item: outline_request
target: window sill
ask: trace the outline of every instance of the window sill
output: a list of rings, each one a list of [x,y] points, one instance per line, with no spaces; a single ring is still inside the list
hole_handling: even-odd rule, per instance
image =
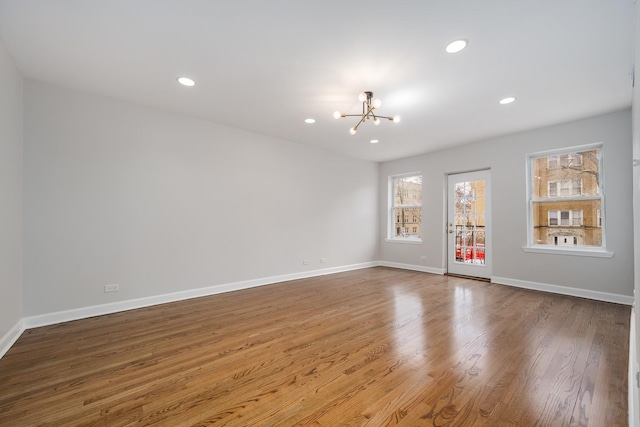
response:
[[[521,249],[525,252],[534,253],[539,253],[561,255],[582,256],[587,257],[610,258],[614,257],[614,253],[601,249],[575,248],[561,248],[538,246],[526,246]]]
[[[395,243],[414,244],[421,244],[424,242],[420,239],[400,238],[387,238],[386,237],[385,242],[390,243]]]

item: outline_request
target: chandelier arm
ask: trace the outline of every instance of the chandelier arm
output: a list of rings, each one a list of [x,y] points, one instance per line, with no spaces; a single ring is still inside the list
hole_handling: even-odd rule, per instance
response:
[[[367,119],[371,113],[375,119],[375,114],[373,114],[373,110],[376,108],[372,106],[369,106],[368,110],[365,115],[364,113],[363,115],[363,120],[366,116]]]
[[[377,118],[381,118],[391,120],[393,120],[393,117],[378,115],[377,115],[372,111],[374,110],[373,108],[369,111],[371,111],[371,114],[374,119]]]
[[[342,114],[340,118],[351,117],[362,117],[362,115],[360,114]],[[393,117],[378,115],[372,114],[373,117],[375,118],[376,117],[391,120],[393,120]]]
[[[355,130],[357,130],[358,126],[364,122],[365,118],[365,116],[363,115],[358,123],[354,127]]]

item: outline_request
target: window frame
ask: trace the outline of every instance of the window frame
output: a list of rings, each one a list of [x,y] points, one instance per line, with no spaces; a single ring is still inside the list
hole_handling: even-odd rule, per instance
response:
[[[526,190],[527,216],[526,220],[527,232],[527,243],[522,249],[526,252],[595,257],[613,257],[614,253],[607,251],[606,247],[605,190],[604,155],[604,143],[598,143],[588,144],[538,152],[526,154],[525,158],[526,172]],[[556,246],[537,244],[533,242],[534,227],[533,212],[534,203],[553,201],[567,201],[570,200],[600,200],[600,213],[601,223],[596,226],[601,228],[601,246]],[[584,195],[584,183],[581,182],[580,194],[575,196],[563,196],[559,194],[555,197],[548,197],[535,200],[533,190],[534,174],[533,162],[540,158],[555,156],[559,167],[561,156],[591,150],[598,150],[598,183],[599,195]],[[559,180],[557,182],[557,193],[561,193]],[[556,209],[559,216],[561,211],[570,209]],[[585,162],[581,155],[580,166]]]
[[[396,209],[400,208],[411,209],[420,209],[420,229],[423,230],[422,225],[422,217],[424,188],[422,188],[421,195],[421,205],[395,205],[394,188],[394,179],[416,176],[424,177],[421,171],[417,171],[415,172],[397,174],[388,176],[387,194],[388,198],[387,223],[387,232],[385,241],[394,243],[423,244],[422,233],[420,237],[409,236],[405,237],[395,235],[395,218],[401,214],[396,213]]]

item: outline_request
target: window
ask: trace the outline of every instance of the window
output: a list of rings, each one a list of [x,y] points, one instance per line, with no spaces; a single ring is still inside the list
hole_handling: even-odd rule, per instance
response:
[[[556,169],[566,167],[574,167],[582,165],[582,154],[578,153],[567,153],[569,154],[556,155],[552,155],[547,157],[547,161],[548,169]]]
[[[548,197],[567,197],[581,195],[582,191],[582,179],[572,179],[574,180],[562,181],[550,181],[548,184]]]
[[[529,175],[528,182],[529,215],[528,248],[554,247],[556,249],[569,249],[576,248],[583,251],[602,251],[605,247],[602,215],[604,204],[603,190],[601,186],[602,178],[602,145],[592,145],[549,153],[541,153],[529,155],[528,160]]]
[[[549,210],[548,213],[548,226],[582,226],[582,210],[565,211]],[[559,217],[560,221],[557,221]]]
[[[404,175],[392,176],[389,179],[389,191],[390,209],[389,216],[390,220],[388,238],[393,240],[402,241],[420,241],[422,198],[422,175],[418,173]],[[412,227],[409,227],[409,221],[412,217]]]

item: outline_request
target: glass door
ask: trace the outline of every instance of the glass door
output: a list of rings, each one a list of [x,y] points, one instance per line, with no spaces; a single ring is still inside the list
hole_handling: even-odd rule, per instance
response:
[[[448,254],[447,273],[476,277],[491,278],[492,273],[491,240],[490,170],[480,171],[448,175],[448,213],[447,218]]]

